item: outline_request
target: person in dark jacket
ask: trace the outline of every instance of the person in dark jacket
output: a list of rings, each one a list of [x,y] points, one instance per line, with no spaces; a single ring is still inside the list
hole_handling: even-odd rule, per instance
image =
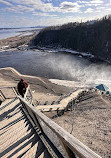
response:
[[[28,83],[23,79],[21,79],[18,84],[17,87],[19,93],[23,98],[25,93],[26,91],[27,86],[28,88]]]

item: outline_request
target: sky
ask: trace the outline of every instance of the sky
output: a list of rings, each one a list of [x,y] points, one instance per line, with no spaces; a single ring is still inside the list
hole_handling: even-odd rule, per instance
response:
[[[6,27],[23,27],[38,26],[42,26],[59,25],[70,22],[77,22],[91,20],[97,19],[103,17],[103,16],[111,14],[111,0],[0,0],[0,26],[1,28]]]

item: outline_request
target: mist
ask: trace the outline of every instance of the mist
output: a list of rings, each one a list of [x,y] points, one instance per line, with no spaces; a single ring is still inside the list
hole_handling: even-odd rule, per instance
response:
[[[111,87],[111,66],[109,66],[103,63],[104,64],[98,64],[92,63],[89,61],[85,59],[78,57],[73,56],[75,55],[70,55],[58,54],[54,56],[47,59],[46,61],[48,64],[48,69],[50,66],[51,71],[61,77],[61,79],[66,80],[76,81],[80,82],[84,84],[89,84],[87,83],[93,84],[97,84],[101,83],[105,84],[110,87]]]
[[[0,67],[12,67],[18,70],[20,73],[30,75],[48,78],[49,79],[55,79],[72,81],[77,82],[75,83],[79,82],[83,85],[84,84],[96,84],[103,83],[108,86],[111,87],[111,66],[109,66],[105,64],[96,64],[92,63],[86,59],[82,58],[83,57],[78,57],[72,54],[68,53],[59,53],[61,52],[54,53],[50,53],[38,51],[25,51],[21,53],[15,52],[5,52],[1,53],[0,58]]]

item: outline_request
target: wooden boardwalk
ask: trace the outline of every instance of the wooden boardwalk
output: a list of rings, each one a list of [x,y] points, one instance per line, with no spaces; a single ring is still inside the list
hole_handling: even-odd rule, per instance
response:
[[[40,109],[33,104],[32,103],[33,99],[32,94],[30,89],[27,89],[27,92],[25,97],[24,98],[20,97],[16,91],[16,88],[14,87],[15,83],[15,81],[13,85],[13,82],[8,82],[6,77],[6,80],[1,81],[0,94],[0,158],[17,158],[15,157],[22,158],[20,157],[30,158],[34,157],[41,158],[62,158],[65,156],[69,158],[75,158],[75,154],[77,157],[86,158],[102,158],[90,149],[77,139],[70,134],[57,124],[42,113],[41,111],[45,111],[56,110],[63,110],[71,105],[72,106],[72,101],[78,102],[77,98],[81,93],[84,89],[76,89],[76,91],[66,98],[62,99],[59,103],[58,105],[51,105],[46,109],[47,105],[46,104],[43,108],[41,104]],[[40,81],[46,86],[48,85],[42,81],[41,78],[34,77],[34,79],[38,79],[37,82]],[[24,76],[18,74],[17,79]],[[5,72],[7,78],[7,72]]]
[[[31,157],[46,158],[50,158],[50,156],[42,142],[39,137],[35,131],[27,118],[24,114],[21,109],[21,105],[22,106],[19,100],[20,99],[14,98],[12,99],[6,99],[0,106],[0,156],[1,158],[12,157],[17,158],[15,157],[33,158]]]
[[[64,110],[67,106],[70,101],[75,99],[76,97],[77,99],[78,94],[79,94],[83,91],[85,90],[83,89],[79,89],[74,92],[69,96],[61,100],[59,104],[55,105],[41,105],[39,106],[38,104],[37,109],[43,112],[53,111],[60,110]]]

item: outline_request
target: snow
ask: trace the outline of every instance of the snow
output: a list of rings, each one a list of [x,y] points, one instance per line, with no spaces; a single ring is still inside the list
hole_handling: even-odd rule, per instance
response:
[[[47,49],[49,48],[42,47],[42,50],[46,51],[50,53],[61,52],[65,52],[77,55],[80,57],[87,57],[92,58],[95,56],[89,53],[81,52],[80,52],[69,49],[63,48]]]
[[[67,87],[82,87],[80,88],[85,87],[91,87],[87,84],[85,84],[81,82],[73,81],[64,80],[54,79],[49,79],[49,81],[55,84]]]
[[[97,85],[101,84],[105,84],[109,89],[111,92],[111,81],[109,80],[104,80],[100,79],[99,81],[99,79],[95,81],[94,80],[88,81],[86,82],[88,83],[86,83],[75,81],[62,80],[56,79],[50,79],[48,80],[54,84],[62,86],[74,88],[76,88],[80,87],[78,88],[82,87],[80,88],[88,87],[86,88],[90,87],[94,87],[94,89]]]
[[[33,32],[25,32],[27,33],[20,34],[19,37],[26,36],[33,35]]]

